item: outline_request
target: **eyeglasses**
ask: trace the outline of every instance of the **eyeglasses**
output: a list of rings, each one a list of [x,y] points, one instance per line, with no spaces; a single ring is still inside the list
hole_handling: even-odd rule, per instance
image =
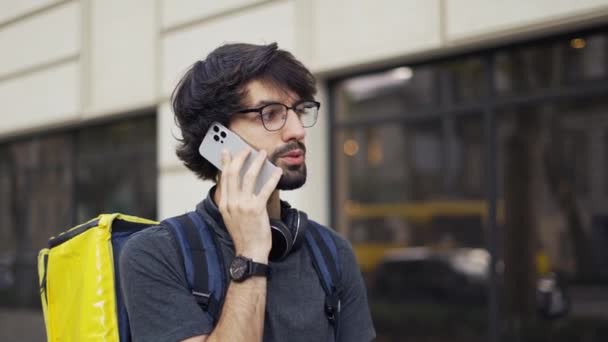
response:
[[[317,101],[304,100],[295,103],[291,108],[281,103],[272,103],[256,108],[239,110],[235,113],[241,114],[254,112],[258,113],[266,130],[271,131],[277,131],[284,127],[287,119],[288,111],[291,109],[297,114],[303,127],[308,128],[313,126],[316,122],[320,105]]]

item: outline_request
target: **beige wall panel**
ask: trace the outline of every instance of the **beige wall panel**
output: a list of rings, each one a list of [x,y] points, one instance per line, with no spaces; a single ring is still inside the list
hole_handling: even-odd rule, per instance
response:
[[[210,52],[221,44],[230,42],[268,43],[278,41],[280,47],[292,51],[295,45],[294,20],[294,4],[290,2],[273,2],[268,4],[223,18],[218,18],[184,30],[167,34],[162,40],[162,87],[163,97],[169,95],[187,68],[197,60],[202,59]]]
[[[26,129],[49,126],[76,119],[79,111],[80,90],[79,79],[79,66],[77,62],[71,62],[18,78],[8,80],[0,83],[0,102],[2,106],[0,110],[0,134],[15,132]]]
[[[59,0],[0,0],[0,7],[2,10],[0,13],[0,24],[4,22],[8,21],[17,17],[25,15],[31,12],[59,2]]]
[[[35,66],[51,62],[71,56],[75,56],[79,52],[80,46],[80,7],[77,2],[73,2],[23,20],[0,29],[0,78],[5,75],[13,73]]]
[[[203,18],[216,15],[223,12],[258,3],[263,2],[263,0],[233,0],[211,1],[189,0],[161,0],[161,28],[166,29],[201,18]]]
[[[158,141],[158,159],[159,169],[163,170],[164,169],[179,167],[182,163],[176,156],[175,149],[178,143],[177,139],[181,138],[180,130],[175,124],[173,112],[168,101],[159,106],[158,115],[157,137]]]
[[[578,17],[586,19],[598,15],[608,15],[608,0],[533,0],[490,1],[484,0],[445,0],[446,12],[446,35],[448,40],[473,39],[480,36],[484,36],[507,31],[520,31],[533,25],[537,27],[549,25],[563,24],[565,18],[574,20]]]
[[[405,54],[438,47],[440,43],[440,15],[439,0],[428,0],[424,1],[410,0],[335,0],[331,1],[319,0],[314,0],[313,17],[310,29],[313,30],[313,53],[314,69],[320,71],[401,56]]]
[[[156,99],[157,69],[156,62],[157,58],[156,43],[157,34],[156,19],[156,10],[154,1],[144,0],[132,0],[128,1],[114,0],[93,0],[91,4],[90,14],[91,19],[89,51],[90,57],[89,61],[90,75],[88,81],[90,89],[89,99],[84,103],[87,116],[117,112],[121,112],[155,104]]]
[[[170,172],[163,172],[159,175],[158,194],[158,217],[162,219],[182,214],[188,211],[193,210],[198,203],[207,195],[208,190],[212,187],[213,183],[208,181],[202,181],[198,179],[188,170],[184,167],[183,169],[177,170]]]

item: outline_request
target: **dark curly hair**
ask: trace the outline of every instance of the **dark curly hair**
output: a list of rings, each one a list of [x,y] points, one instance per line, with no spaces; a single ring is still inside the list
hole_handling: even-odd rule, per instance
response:
[[[211,123],[217,121],[227,126],[231,114],[242,108],[246,94],[244,86],[252,80],[259,80],[294,93],[302,99],[313,99],[316,92],[315,79],[311,72],[289,52],[279,49],[276,43],[261,45],[239,43],[222,45],[210,53],[206,59],[193,64],[179,82],[172,94],[172,104],[176,123],[181,130],[182,136],[176,151],[177,155],[189,169],[193,171],[199,178],[215,180],[218,173],[218,169],[199,155],[198,148]]]

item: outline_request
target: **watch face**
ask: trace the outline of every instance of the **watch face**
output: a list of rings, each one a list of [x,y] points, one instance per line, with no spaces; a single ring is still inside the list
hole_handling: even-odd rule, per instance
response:
[[[230,275],[232,279],[237,280],[242,280],[245,276],[247,272],[247,260],[243,258],[239,257],[236,257],[233,261],[230,267]]]

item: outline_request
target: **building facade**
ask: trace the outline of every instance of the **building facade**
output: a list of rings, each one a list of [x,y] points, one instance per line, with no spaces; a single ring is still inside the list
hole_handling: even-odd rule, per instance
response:
[[[547,0],[496,2],[477,0],[382,1],[312,0],[235,0],[219,1],[171,0],[4,0],[0,6],[0,340],[39,340],[45,334],[36,289],[35,255],[50,236],[100,212],[117,210],[154,218],[172,216],[193,208],[212,184],[195,179],[174,154],[178,133],[170,107],[170,94],[185,69],[224,42],[277,43],[308,65],[317,77],[322,105],[319,121],[307,134],[309,180],[304,189],[284,193],[285,199],[320,222],[333,226],[353,243],[370,291],[370,301],[379,336],[390,342],[409,337],[488,341],[530,336],[546,341],[578,331],[570,340],[598,341],[608,336],[601,326],[608,318],[608,275],[602,269],[608,237],[608,102],[608,0]],[[564,296],[571,305],[565,317],[541,319],[537,316],[554,316],[538,303],[545,293]],[[569,292],[543,291],[567,278]]]

